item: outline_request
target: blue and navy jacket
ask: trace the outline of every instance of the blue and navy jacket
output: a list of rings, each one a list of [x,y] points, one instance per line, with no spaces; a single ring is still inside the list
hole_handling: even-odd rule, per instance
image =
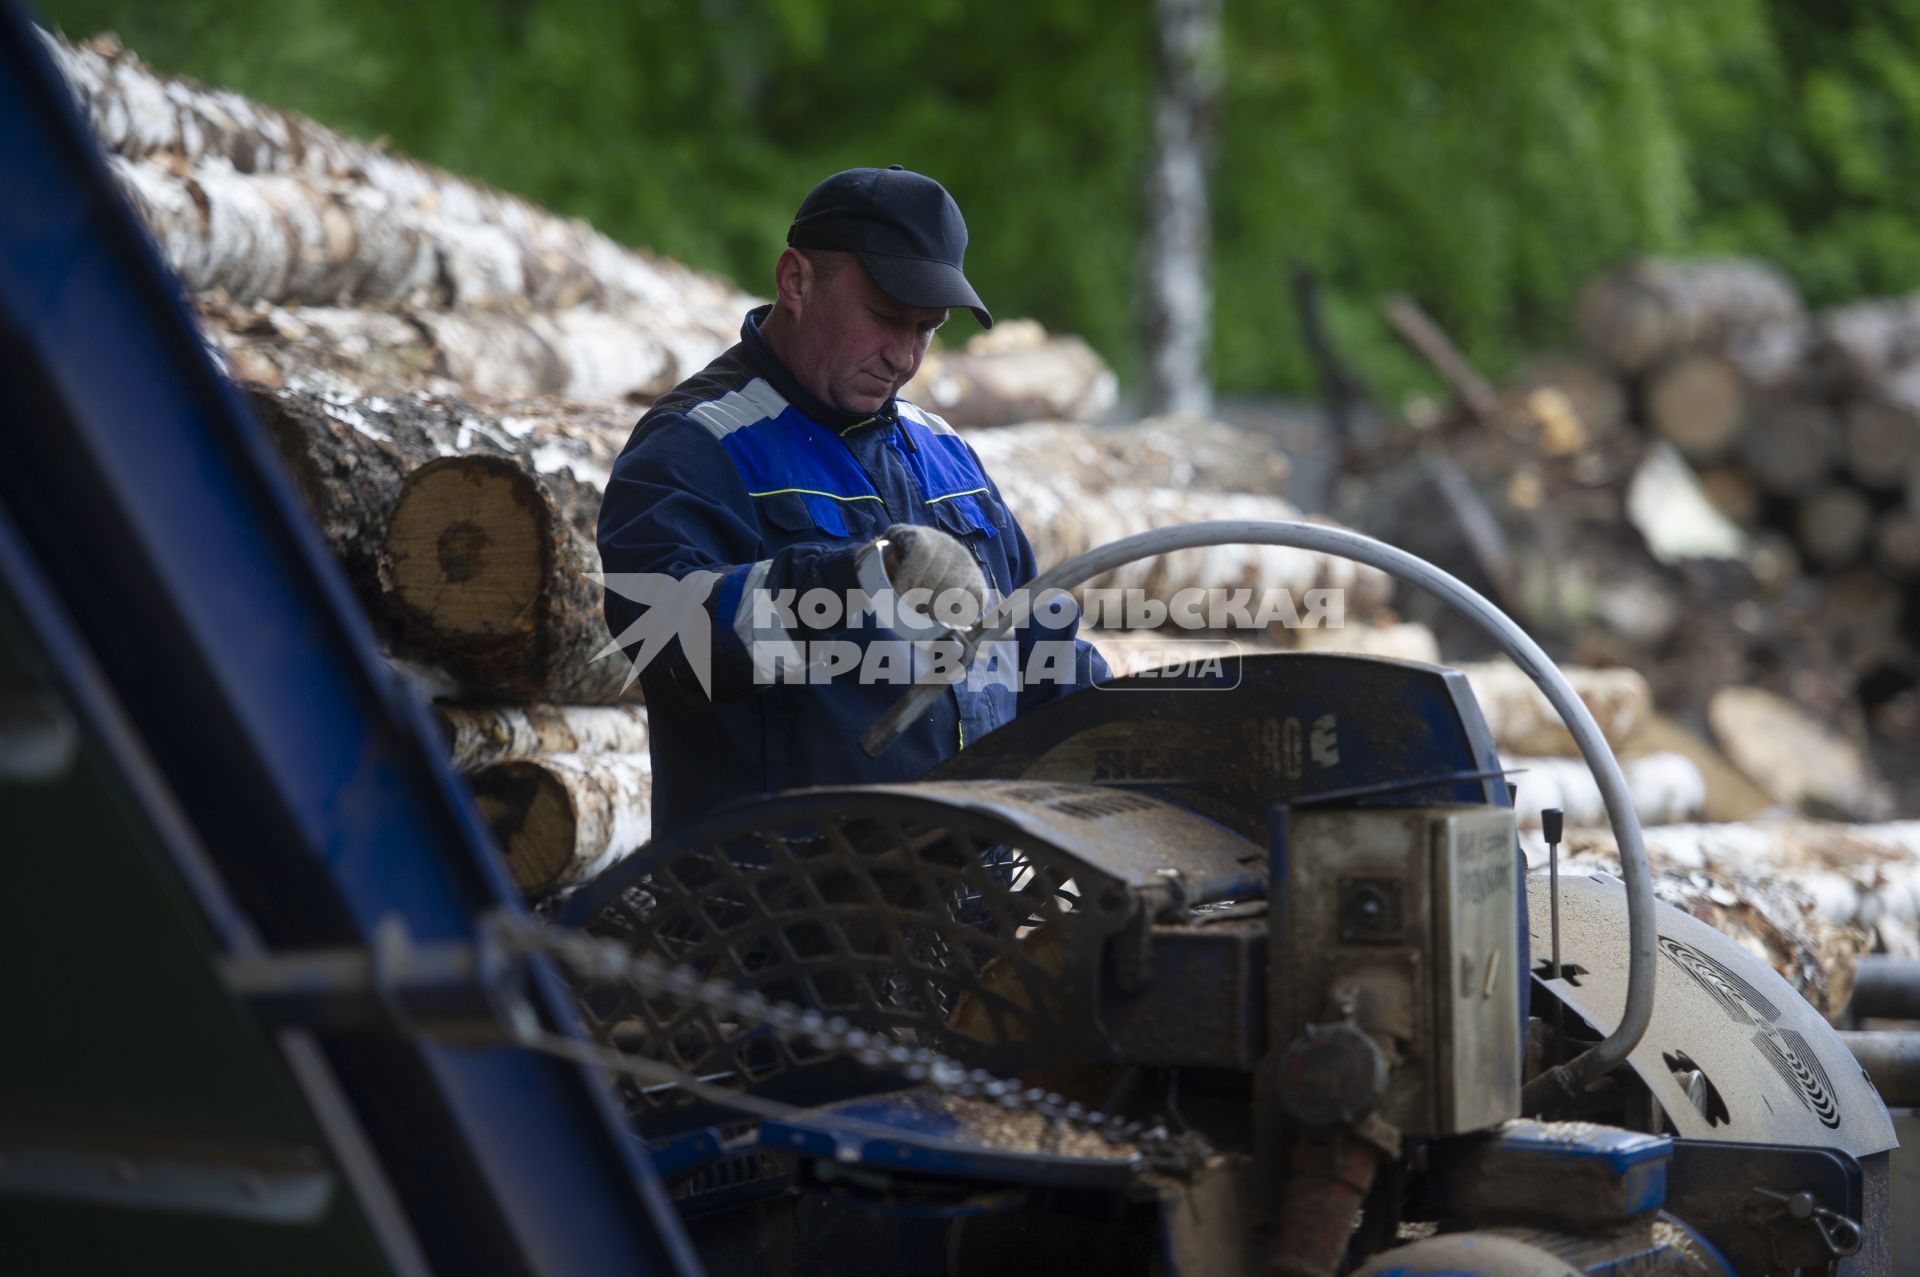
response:
[[[710,699],[676,641],[668,644],[639,673],[649,711],[656,835],[674,833],[727,801],[803,786],[914,779],[1023,710],[1108,675],[1097,653],[1081,639],[1072,650],[1074,678],[1013,688],[998,682],[957,686],[877,760],[863,754],[858,739],[907,689],[899,684],[862,685],[851,673],[823,684],[757,681],[745,640],[766,637],[741,605],[749,590],[827,590],[840,600],[857,588],[855,554],[895,522],[938,527],[971,547],[991,585],[1004,594],[1029,581],[1038,571],[1030,544],[971,448],[941,419],[897,398],[872,417],[849,416],[818,403],[797,384],[759,332],[765,306],[747,315],[738,344],[660,400],[642,417],[612,471],[597,529],[605,573],[716,574],[704,603],[711,636]],[[872,626],[807,631],[797,612],[793,641],[898,639]],[[610,587],[605,594],[606,621],[617,636],[649,609]],[[1023,664],[1034,641],[1073,639],[1073,623],[1047,631],[1036,621],[1017,634]]]

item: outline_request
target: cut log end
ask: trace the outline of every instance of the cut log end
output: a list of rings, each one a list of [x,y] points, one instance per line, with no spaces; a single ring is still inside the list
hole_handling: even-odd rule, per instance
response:
[[[537,892],[555,885],[574,863],[579,821],[565,786],[556,777],[532,761],[499,763],[476,774],[472,779],[477,804],[501,848],[518,887],[524,892]]]
[[[534,623],[548,566],[543,560],[543,499],[532,477],[516,463],[502,458],[464,456],[429,463],[408,478],[389,523],[384,545],[393,600],[412,618],[427,625],[438,635],[466,641],[510,640],[525,634]]]
[[[1897,490],[1902,486],[1909,468],[1920,455],[1920,413],[1913,404],[1870,398],[1857,401],[1848,407],[1845,417],[1845,458],[1847,469],[1860,483],[1876,489]]]
[[[1874,516],[1870,502],[1856,488],[1837,484],[1821,490],[1798,507],[1795,530],[1809,560],[1828,570],[1845,566],[1860,557],[1867,546],[1873,529]]]
[[[1832,413],[1822,405],[1808,400],[1778,399],[1761,412],[1739,439],[1744,461],[1762,487],[1773,494],[1792,497],[1807,496],[1824,483],[1840,450],[1839,425]]]
[[[1748,406],[1747,388],[1739,370],[1731,360],[1709,351],[1688,352],[1664,364],[1651,378],[1647,394],[1647,411],[1653,428],[1691,461],[1718,460],[1731,447],[1745,422]]]

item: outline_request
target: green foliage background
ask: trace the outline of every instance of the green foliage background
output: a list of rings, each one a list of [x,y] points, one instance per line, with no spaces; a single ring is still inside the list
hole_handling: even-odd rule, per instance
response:
[[[1306,262],[1322,274],[1336,331],[1349,355],[1384,389],[1407,390],[1421,378],[1376,318],[1383,292],[1410,290],[1490,369],[1565,339],[1574,291],[1588,273],[1634,251],[1735,251],[1767,255],[1794,274],[1815,304],[1920,285],[1920,0],[1448,0],[1226,0],[1225,99],[1218,127],[1215,192],[1218,382],[1224,391],[1301,391],[1313,383],[1286,290],[1290,265]],[[589,219],[614,236],[764,288],[791,209],[818,176],[854,164],[902,163],[939,176],[960,199],[974,233],[969,270],[996,311],[1087,335],[1126,375],[1134,366],[1133,290],[1154,61],[1150,2],[877,0],[41,0],[43,19],[77,38],[108,28],[158,68],[234,88]]]

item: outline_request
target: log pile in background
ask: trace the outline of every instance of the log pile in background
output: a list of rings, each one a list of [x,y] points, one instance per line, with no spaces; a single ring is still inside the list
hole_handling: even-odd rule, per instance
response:
[[[928,354],[916,376],[901,392],[906,398],[962,426],[1000,426],[1058,417],[1084,422],[1102,422],[1114,408],[1118,389],[1117,377],[1095,351],[1078,337],[1049,335],[1035,320],[1006,320],[968,340],[963,350],[953,351],[937,348]]]
[[[1821,736],[1872,746],[1892,771],[1920,756],[1920,655],[1913,640],[1919,584],[1899,562],[1909,550],[1920,557],[1920,523],[1909,500],[1920,417],[1897,410],[1920,386],[1920,302],[1875,303],[1809,315],[1782,272],[1751,260],[1640,261],[1589,283],[1578,316],[1586,353],[1529,366],[1508,395],[1491,397],[1426,431],[1405,431],[1354,477],[1344,519],[1422,551],[1493,596],[1563,659],[1641,669],[1665,712],[1700,733],[1710,729],[1709,704],[1722,689],[1750,685],[1789,700],[1806,712],[1782,750],[1828,753]],[[1773,803],[1855,820],[1887,815],[1887,791],[1866,765],[1861,776],[1806,787],[1763,782]],[[1445,627],[1408,601],[1409,617],[1430,621],[1450,654],[1470,654],[1475,636]],[[1750,732],[1727,725],[1715,733],[1731,753]],[[1435,473],[1456,472],[1452,495]]]
[[[1650,433],[1670,443],[1700,473],[1702,491],[1723,514],[1753,536],[1760,585],[1784,598],[1783,625],[1794,639],[1821,648],[1850,688],[1876,703],[1890,688],[1911,687],[1920,667],[1903,630],[1920,577],[1920,298],[1867,301],[1808,316],[1781,272],[1757,262],[1718,261],[1693,263],[1641,262],[1591,283],[1582,305],[1582,336],[1637,392]]]
[[[1828,575],[1868,564],[1896,582],[1920,578],[1916,549],[1916,510],[1906,490],[1920,452],[1920,372],[1913,366],[1920,323],[1913,301],[1864,302],[1807,318],[1800,314],[1779,274],[1754,263],[1718,263],[1692,274],[1677,266],[1669,271],[1672,288],[1712,321],[1678,326],[1645,365],[1616,364],[1622,375],[1640,375],[1648,426],[1702,471],[1707,493],[1730,518],[1754,531],[1773,532],[1794,552],[1788,566]],[[1609,348],[1604,331],[1588,336],[1603,351]],[[1728,278],[1746,277],[1745,289],[1729,287]]]
[[[1783,273],[1762,264],[1738,259],[1687,261],[1647,258],[1633,262],[1617,273],[1597,277],[1584,288],[1578,304],[1579,327],[1585,344],[1625,375],[1649,372],[1679,351],[1725,345],[1747,332],[1773,324],[1794,324],[1803,317],[1799,295]]]

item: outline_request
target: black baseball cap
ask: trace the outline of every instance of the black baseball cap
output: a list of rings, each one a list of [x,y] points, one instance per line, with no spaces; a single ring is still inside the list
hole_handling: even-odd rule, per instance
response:
[[[894,164],[886,168],[857,168],[838,173],[822,181],[803,201],[788,232],[787,243],[794,248],[850,251],[857,255],[879,288],[903,305],[926,309],[960,307],[970,309],[983,328],[991,328],[993,319],[962,271],[968,235],[958,204],[937,181]]]

